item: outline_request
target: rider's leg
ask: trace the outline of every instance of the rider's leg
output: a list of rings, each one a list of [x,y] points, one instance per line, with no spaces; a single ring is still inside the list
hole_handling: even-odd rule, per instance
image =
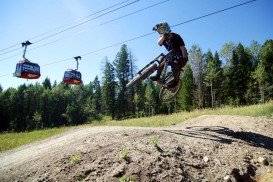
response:
[[[177,69],[177,67],[172,65],[172,72],[174,79],[170,82],[168,83],[168,87],[171,88],[175,87],[177,85],[179,81],[180,70]]]
[[[152,76],[150,76],[150,79],[153,81],[158,81],[160,78],[160,76],[164,68],[164,65],[163,65],[157,69],[157,71],[156,75]]]
[[[181,70],[184,66],[185,68],[186,63],[187,65],[188,59],[189,58],[184,58],[186,59],[182,59],[180,64]]]
[[[178,82],[180,74],[181,69],[177,70],[174,70],[173,73],[174,81]]]
[[[181,66],[177,63],[173,63],[171,66],[172,70],[172,75],[173,73],[174,80],[170,83],[168,85],[170,88],[175,87],[179,81],[179,78],[181,70]]]
[[[179,81],[179,77],[182,69],[186,64],[188,62],[188,58],[180,60],[178,60],[178,63],[174,63],[170,66],[172,66],[172,71],[174,79],[174,81],[168,85],[170,88],[171,86],[171,88],[176,86]]]
[[[172,70],[175,82],[176,81],[180,80],[179,79],[181,69],[180,65],[176,64],[175,63],[172,67]]]
[[[182,69],[186,64],[188,60],[187,58],[185,59],[178,60],[178,63],[173,63],[172,65],[172,69],[173,75],[175,80],[178,81],[179,79],[180,73]]]

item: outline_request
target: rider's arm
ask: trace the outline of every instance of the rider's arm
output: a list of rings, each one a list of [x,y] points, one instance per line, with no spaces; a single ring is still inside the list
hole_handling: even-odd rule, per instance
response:
[[[181,52],[182,50],[183,58],[187,58],[188,56],[187,50],[186,50],[185,46],[180,46]]]
[[[163,45],[165,38],[165,36],[163,35],[161,35],[158,41],[158,45],[161,46]]]

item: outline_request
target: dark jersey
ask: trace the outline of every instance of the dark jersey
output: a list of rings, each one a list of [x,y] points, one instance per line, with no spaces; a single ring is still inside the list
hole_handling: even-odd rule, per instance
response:
[[[182,55],[182,52],[180,48],[181,46],[185,46],[185,44],[183,40],[180,35],[179,35],[175,33],[170,33],[174,36],[170,39],[165,39],[163,43],[163,44],[168,51],[173,50],[181,55]]]

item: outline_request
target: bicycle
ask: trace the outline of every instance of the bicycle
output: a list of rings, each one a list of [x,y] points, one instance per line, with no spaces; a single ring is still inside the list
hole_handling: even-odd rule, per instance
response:
[[[168,71],[168,64],[170,60],[168,58],[168,54],[172,54],[172,50],[166,54],[166,55],[162,53],[149,63],[137,73],[137,74],[126,86],[126,88],[130,89],[131,88],[138,83],[143,80],[150,76],[153,73],[159,68],[162,66],[164,66],[163,70],[160,76],[160,79],[156,82],[162,87],[159,93],[159,97],[162,102],[170,102],[179,92],[181,88],[182,84],[180,78],[176,86],[172,88],[168,87],[169,83],[171,83],[174,79],[172,72],[173,71]]]

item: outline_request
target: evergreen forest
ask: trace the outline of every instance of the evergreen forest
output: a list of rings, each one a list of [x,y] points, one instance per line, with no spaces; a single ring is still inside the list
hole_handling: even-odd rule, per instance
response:
[[[166,104],[162,103],[158,97],[160,87],[147,79],[137,85],[132,89],[126,89],[126,85],[137,72],[141,68],[137,68],[133,54],[126,45],[122,45],[120,50],[112,60],[106,58],[103,60],[102,78],[96,76],[92,82],[78,86],[72,86],[62,83],[52,82],[49,77],[42,81],[42,83],[20,85],[18,88],[10,88],[3,90],[0,84],[0,131],[14,131],[18,132],[25,131],[71,125],[77,125],[101,120],[106,116],[116,120],[138,117],[151,116],[158,114],[169,114],[183,110],[190,111],[194,109],[211,108],[222,107],[228,105],[236,107],[246,105],[263,103],[273,99],[273,40],[268,40],[262,44],[254,40],[247,46],[240,43],[236,44],[232,42],[224,44],[221,50],[214,52],[210,50],[204,51],[197,45],[188,46],[189,58],[189,63],[185,66],[181,77],[183,84],[181,91],[173,102]]]

